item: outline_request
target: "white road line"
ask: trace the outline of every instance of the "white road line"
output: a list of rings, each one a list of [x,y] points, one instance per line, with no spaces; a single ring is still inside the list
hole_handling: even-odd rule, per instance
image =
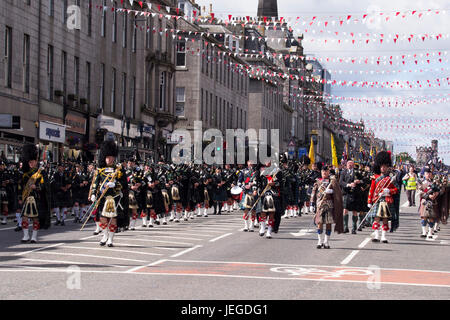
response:
[[[184,240],[188,240],[201,241],[205,239],[194,238],[184,237],[170,236],[158,235],[148,234],[144,236],[152,237],[156,237],[161,238],[161,237],[166,238],[179,239]]]
[[[156,261],[147,265],[135,267],[124,272],[126,273],[130,273],[135,272],[135,271],[145,267],[149,267],[157,265],[162,263],[168,260],[166,259],[163,259]]]
[[[18,256],[27,254],[50,248],[62,245],[65,243],[58,243],[56,244],[50,245],[48,246],[35,249],[28,251],[17,253],[14,255]]]
[[[230,235],[232,235],[232,233],[228,233],[223,235],[222,235],[213,239],[209,240],[209,242],[214,242],[221,239],[226,237]]]
[[[185,235],[196,236],[200,236],[207,237],[211,235],[209,235],[194,233],[187,233],[175,231],[158,231],[152,232],[135,230],[131,231],[130,229],[130,234],[133,233],[140,233],[153,235],[153,233],[170,234]]]
[[[108,251],[129,253],[136,254],[149,255],[160,256],[164,254],[152,253],[137,251],[128,250],[114,249],[108,248]],[[104,250],[104,248],[83,247],[73,246],[65,246],[62,248],[67,248],[87,250]]]
[[[349,263],[360,251],[361,250],[353,250],[341,263],[341,265],[345,265]],[[358,244],[358,248],[361,249],[372,239],[370,238],[366,238],[359,246]]]
[[[174,248],[170,248],[156,247],[146,247],[146,246],[123,243],[121,240],[120,244],[115,244],[115,247],[132,247],[145,248],[158,249],[165,250],[169,250],[174,251],[179,249]],[[89,244],[94,244],[98,245],[100,243],[98,242],[82,242],[85,243]]]
[[[202,245],[197,245],[197,246],[187,249],[171,256],[172,257],[178,257],[184,254],[194,250],[198,248],[202,247]]]
[[[137,262],[142,262],[144,263],[149,261],[132,259],[113,257],[108,256],[88,255],[84,254],[68,253],[48,252],[37,252],[35,253],[44,254],[57,255],[68,256],[72,256],[85,257],[103,259],[111,259],[124,261]]]
[[[121,268],[130,267],[128,266],[112,265],[106,264],[88,263],[86,262],[70,261],[50,260],[40,259],[22,258],[21,260],[31,261],[35,262],[39,262],[58,263],[64,264],[79,265],[91,265],[107,267],[116,267]]]
[[[93,236],[84,237],[86,238],[82,238],[79,240],[85,240],[97,237],[100,235],[91,235]]]
[[[121,237],[120,238],[127,241],[137,241],[148,242],[165,243],[175,244],[186,245],[194,245],[193,243],[177,242],[168,241],[160,240],[153,240],[137,238],[133,239],[129,238]],[[117,238],[119,238],[118,236]]]

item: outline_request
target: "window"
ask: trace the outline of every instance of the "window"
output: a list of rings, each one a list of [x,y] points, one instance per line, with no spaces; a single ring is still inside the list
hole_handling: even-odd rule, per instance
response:
[[[127,46],[127,14],[123,14],[123,21],[122,32],[123,30],[122,39],[123,39],[122,44],[123,48],[126,48]]]
[[[30,91],[30,36],[26,34],[24,34],[23,51],[23,88],[25,93],[29,93]]]
[[[49,9],[48,14],[49,16],[54,17],[54,0],[48,0],[48,11]]]
[[[90,99],[91,81],[91,66],[90,62],[86,62],[86,98],[88,102],[89,103],[90,103]]]
[[[115,111],[115,103],[116,81],[116,69],[112,67],[111,87],[111,113],[114,113]]]
[[[62,89],[64,93],[63,100],[63,104],[67,103],[66,102],[67,84],[67,53],[64,51],[62,51],[61,58],[61,75],[62,79],[63,89]]]
[[[53,87],[54,89],[53,82],[53,68],[54,62],[53,64],[54,59],[53,46],[49,45],[48,47],[47,58],[47,67],[48,87],[48,99],[53,102],[53,94],[54,92]]]
[[[151,16],[147,18],[146,25],[146,48],[148,49],[152,49],[153,47],[153,20]]]
[[[203,89],[201,89],[201,109],[200,118],[201,122],[203,120],[204,106],[204,96]]]
[[[183,39],[182,41],[177,42],[177,57],[176,66],[186,67],[186,43]]]
[[[74,68],[75,76],[74,74],[75,80],[75,88],[76,102],[77,100],[76,104],[78,107],[79,95],[79,85],[80,67],[80,62],[78,57],[75,57],[74,60]]]
[[[88,3],[88,28],[87,32],[89,37],[93,36],[92,35],[92,5],[92,0],[89,0]]]
[[[116,43],[117,39],[117,14],[116,10],[117,6],[117,1],[114,1],[113,4],[112,13],[113,11],[113,16],[112,33],[112,42],[115,43]],[[124,15],[126,15],[125,13]]]
[[[63,24],[66,24],[68,16],[67,17],[68,2],[67,0],[63,0],[63,4],[62,19]]]
[[[134,53],[136,52],[137,36],[137,27],[136,23],[135,18],[133,18],[133,22],[132,27],[133,27],[132,44],[132,52]]]
[[[99,104],[101,109],[103,110],[104,108],[104,96],[105,74],[105,64],[102,63],[101,66],[101,70],[100,75],[101,79],[100,84],[100,102]]]
[[[183,87],[177,87],[176,90],[176,111],[175,115],[181,117],[185,115],[184,109],[185,105],[185,88]]]
[[[107,3],[106,5],[106,0],[102,0],[102,14],[101,31],[101,36],[104,37],[106,36],[106,15],[107,7],[106,9]],[[124,16],[126,16],[125,14]]]
[[[166,98],[166,72],[161,72],[160,77],[160,81],[159,92],[160,100],[159,109],[161,110],[165,110]]]
[[[131,97],[130,96],[131,104],[131,115],[130,113],[131,118],[135,119],[135,104],[136,86],[136,77],[132,77],[131,87],[130,91]]]
[[[6,87],[11,88],[12,86],[12,28],[8,27],[6,27],[5,40],[5,47],[4,45],[5,50],[4,54],[5,60],[5,83]]]
[[[122,107],[121,114],[124,115],[125,115],[126,105],[126,91],[127,77],[126,73],[123,73],[122,76]]]

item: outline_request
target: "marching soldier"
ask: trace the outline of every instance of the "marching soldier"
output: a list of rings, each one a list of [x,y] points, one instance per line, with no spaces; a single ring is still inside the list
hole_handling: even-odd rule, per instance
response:
[[[0,209],[2,217],[1,225],[7,225],[7,218],[9,211],[11,199],[12,185],[12,181],[10,175],[6,169],[6,163],[0,159]]]
[[[362,182],[356,176],[355,164],[351,159],[347,163],[347,167],[340,176],[340,186],[343,193],[344,219],[344,234],[349,232],[348,224],[349,220],[349,212],[352,212],[352,234],[356,234],[358,219],[357,207],[358,195],[357,191],[361,187],[358,185]]]
[[[335,178],[330,178],[330,168],[326,165],[321,168],[321,178],[317,180],[313,187],[310,201],[311,205],[310,211],[315,212],[314,222],[317,226],[318,242],[317,249],[325,248],[326,249],[330,249],[329,241],[331,236],[331,229],[333,224],[335,224],[334,232],[341,233],[344,231],[343,220],[343,210],[342,195],[339,183]],[[322,240],[323,228],[324,224],[326,228],[324,240]]]
[[[55,225],[59,225],[64,226],[68,208],[69,204],[69,189],[68,187],[71,183],[67,178],[64,165],[61,161],[57,166],[57,172],[53,176],[51,184],[52,190],[53,207],[53,211],[56,215],[57,220]]]
[[[41,228],[48,228],[50,223],[49,206],[49,192],[47,179],[47,175],[42,167],[38,169],[38,151],[35,145],[28,144],[23,146],[22,155],[22,165],[23,175],[20,183],[22,192],[19,196],[19,205],[21,209],[22,217],[22,228],[24,236],[21,241],[24,243],[30,241],[29,230],[29,218],[33,222],[32,229],[31,243],[36,243],[38,231]]]
[[[433,230],[435,221],[437,217],[437,205],[436,200],[439,195],[440,191],[439,187],[434,183],[433,178],[433,174],[431,170],[427,168],[424,173],[425,180],[420,184],[419,189],[419,197],[420,201],[419,210],[421,221],[422,228],[422,232],[421,237],[426,238],[433,239]],[[428,234],[426,228],[428,225]]]
[[[386,232],[389,231],[389,227],[388,220],[392,218],[392,213],[395,209],[393,196],[399,191],[394,184],[395,177],[391,177],[389,174],[390,167],[392,167],[391,154],[385,151],[381,151],[375,156],[374,167],[374,177],[372,180],[369,192],[368,203],[369,209],[368,216],[375,218],[372,227],[374,231],[372,242],[380,242],[379,236],[380,224],[380,220],[383,220],[381,240],[382,243],[388,243],[386,236]]]
[[[101,144],[98,166],[98,172],[92,190],[91,201],[96,203],[100,218],[100,227],[103,231],[103,237],[100,242],[101,246],[113,247],[113,238],[118,226],[118,217],[123,216],[128,213],[128,204],[126,200],[128,196],[128,187],[125,172],[120,165],[116,167],[114,163],[118,153],[117,145],[112,141],[106,141]]]

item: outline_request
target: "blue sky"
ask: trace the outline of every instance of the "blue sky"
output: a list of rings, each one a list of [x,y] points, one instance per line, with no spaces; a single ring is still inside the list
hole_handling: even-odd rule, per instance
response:
[[[422,35],[427,34],[450,34],[450,0],[432,1],[383,0],[371,1],[364,0],[356,1],[318,0],[310,1],[288,0],[278,0],[279,16],[292,17],[290,25],[297,32],[303,32],[305,39],[303,44],[306,54],[311,54],[318,58],[337,57],[341,58],[379,56],[394,57],[393,62],[400,61],[395,59],[395,55],[419,54],[418,58],[425,62],[425,53],[449,52],[443,59],[443,63],[437,62],[437,57],[424,65],[417,65],[410,59],[405,65],[375,64],[368,64],[329,62],[323,64],[326,68],[334,70],[349,70],[364,71],[363,75],[346,73],[332,74],[332,80],[373,81],[405,81],[430,80],[449,77],[450,37],[445,37],[438,40],[412,41],[394,41],[387,35],[404,34]],[[413,125],[415,121],[426,119],[450,119],[449,102],[442,103],[422,104],[407,107],[387,108],[361,104],[343,106],[345,116],[352,119],[372,119],[385,123],[383,116],[390,112],[400,116],[394,117],[402,125]],[[332,94],[337,96],[354,97],[381,97],[402,99],[408,97],[438,95],[440,97],[450,94],[450,88],[447,84],[434,88],[408,89],[374,89],[351,87],[333,87]],[[432,134],[449,132],[448,122],[441,122],[431,128],[411,130],[374,131],[378,137],[395,141],[395,152],[407,151],[415,156],[415,145],[429,145],[432,139]],[[213,4],[213,11],[217,17],[256,15],[258,0],[208,0],[196,1],[209,10],[209,3]],[[351,43],[350,31],[355,34],[354,39],[366,39],[366,37],[359,38],[358,34],[376,34],[378,40],[383,33],[385,39],[383,44],[371,42],[367,44],[363,42],[357,45]],[[448,164],[450,160],[450,135],[439,137],[440,155]],[[365,71],[385,71],[394,69],[404,71],[426,69],[430,71],[413,73],[405,72],[393,74],[366,74]],[[362,18],[363,14],[369,14],[368,19],[373,19],[373,23],[352,23],[353,17]],[[399,16],[394,18],[395,12],[418,10],[415,14],[404,19]],[[431,14],[423,13],[422,18],[418,17],[420,10],[439,9],[441,14]],[[311,21],[313,16],[322,21],[320,25],[307,23],[303,24],[302,20]],[[348,43],[330,43],[330,39],[350,39]],[[384,17],[375,12],[391,13],[392,17],[386,22]],[[352,15],[349,24],[345,23],[341,27],[338,21],[342,19],[345,21],[348,15]],[[316,41],[328,37],[327,44]],[[297,24],[296,17],[302,17]],[[328,21],[327,27],[324,26],[324,21]],[[375,117],[363,114],[380,115]],[[334,32],[340,32],[338,37]],[[441,68],[445,70],[434,71]],[[334,19],[336,24],[332,25]]]

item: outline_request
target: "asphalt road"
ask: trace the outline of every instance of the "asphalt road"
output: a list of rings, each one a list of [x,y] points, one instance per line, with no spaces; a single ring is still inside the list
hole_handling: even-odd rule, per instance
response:
[[[268,239],[259,236],[257,231],[253,233],[243,232],[242,212],[205,217],[196,217],[191,221],[152,228],[140,228],[140,221],[136,230],[117,234],[114,240],[115,248],[99,247],[100,236],[93,236],[94,224],[90,224],[81,232],[80,225],[67,220],[65,227],[55,226],[39,232],[38,244],[21,244],[22,232],[15,232],[12,221],[0,228],[0,282],[2,286],[0,299],[135,299],[241,300],[269,299],[278,300],[321,299],[450,299],[450,227],[444,224],[432,240],[425,240],[419,237],[421,230],[417,209],[402,206],[399,231],[388,234],[388,244],[370,242],[371,229],[366,228],[357,234],[331,234],[331,250],[316,249],[317,237],[313,229],[308,232],[312,215],[282,220],[279,233]],[[402,195],[402,205],[407,199]]]

